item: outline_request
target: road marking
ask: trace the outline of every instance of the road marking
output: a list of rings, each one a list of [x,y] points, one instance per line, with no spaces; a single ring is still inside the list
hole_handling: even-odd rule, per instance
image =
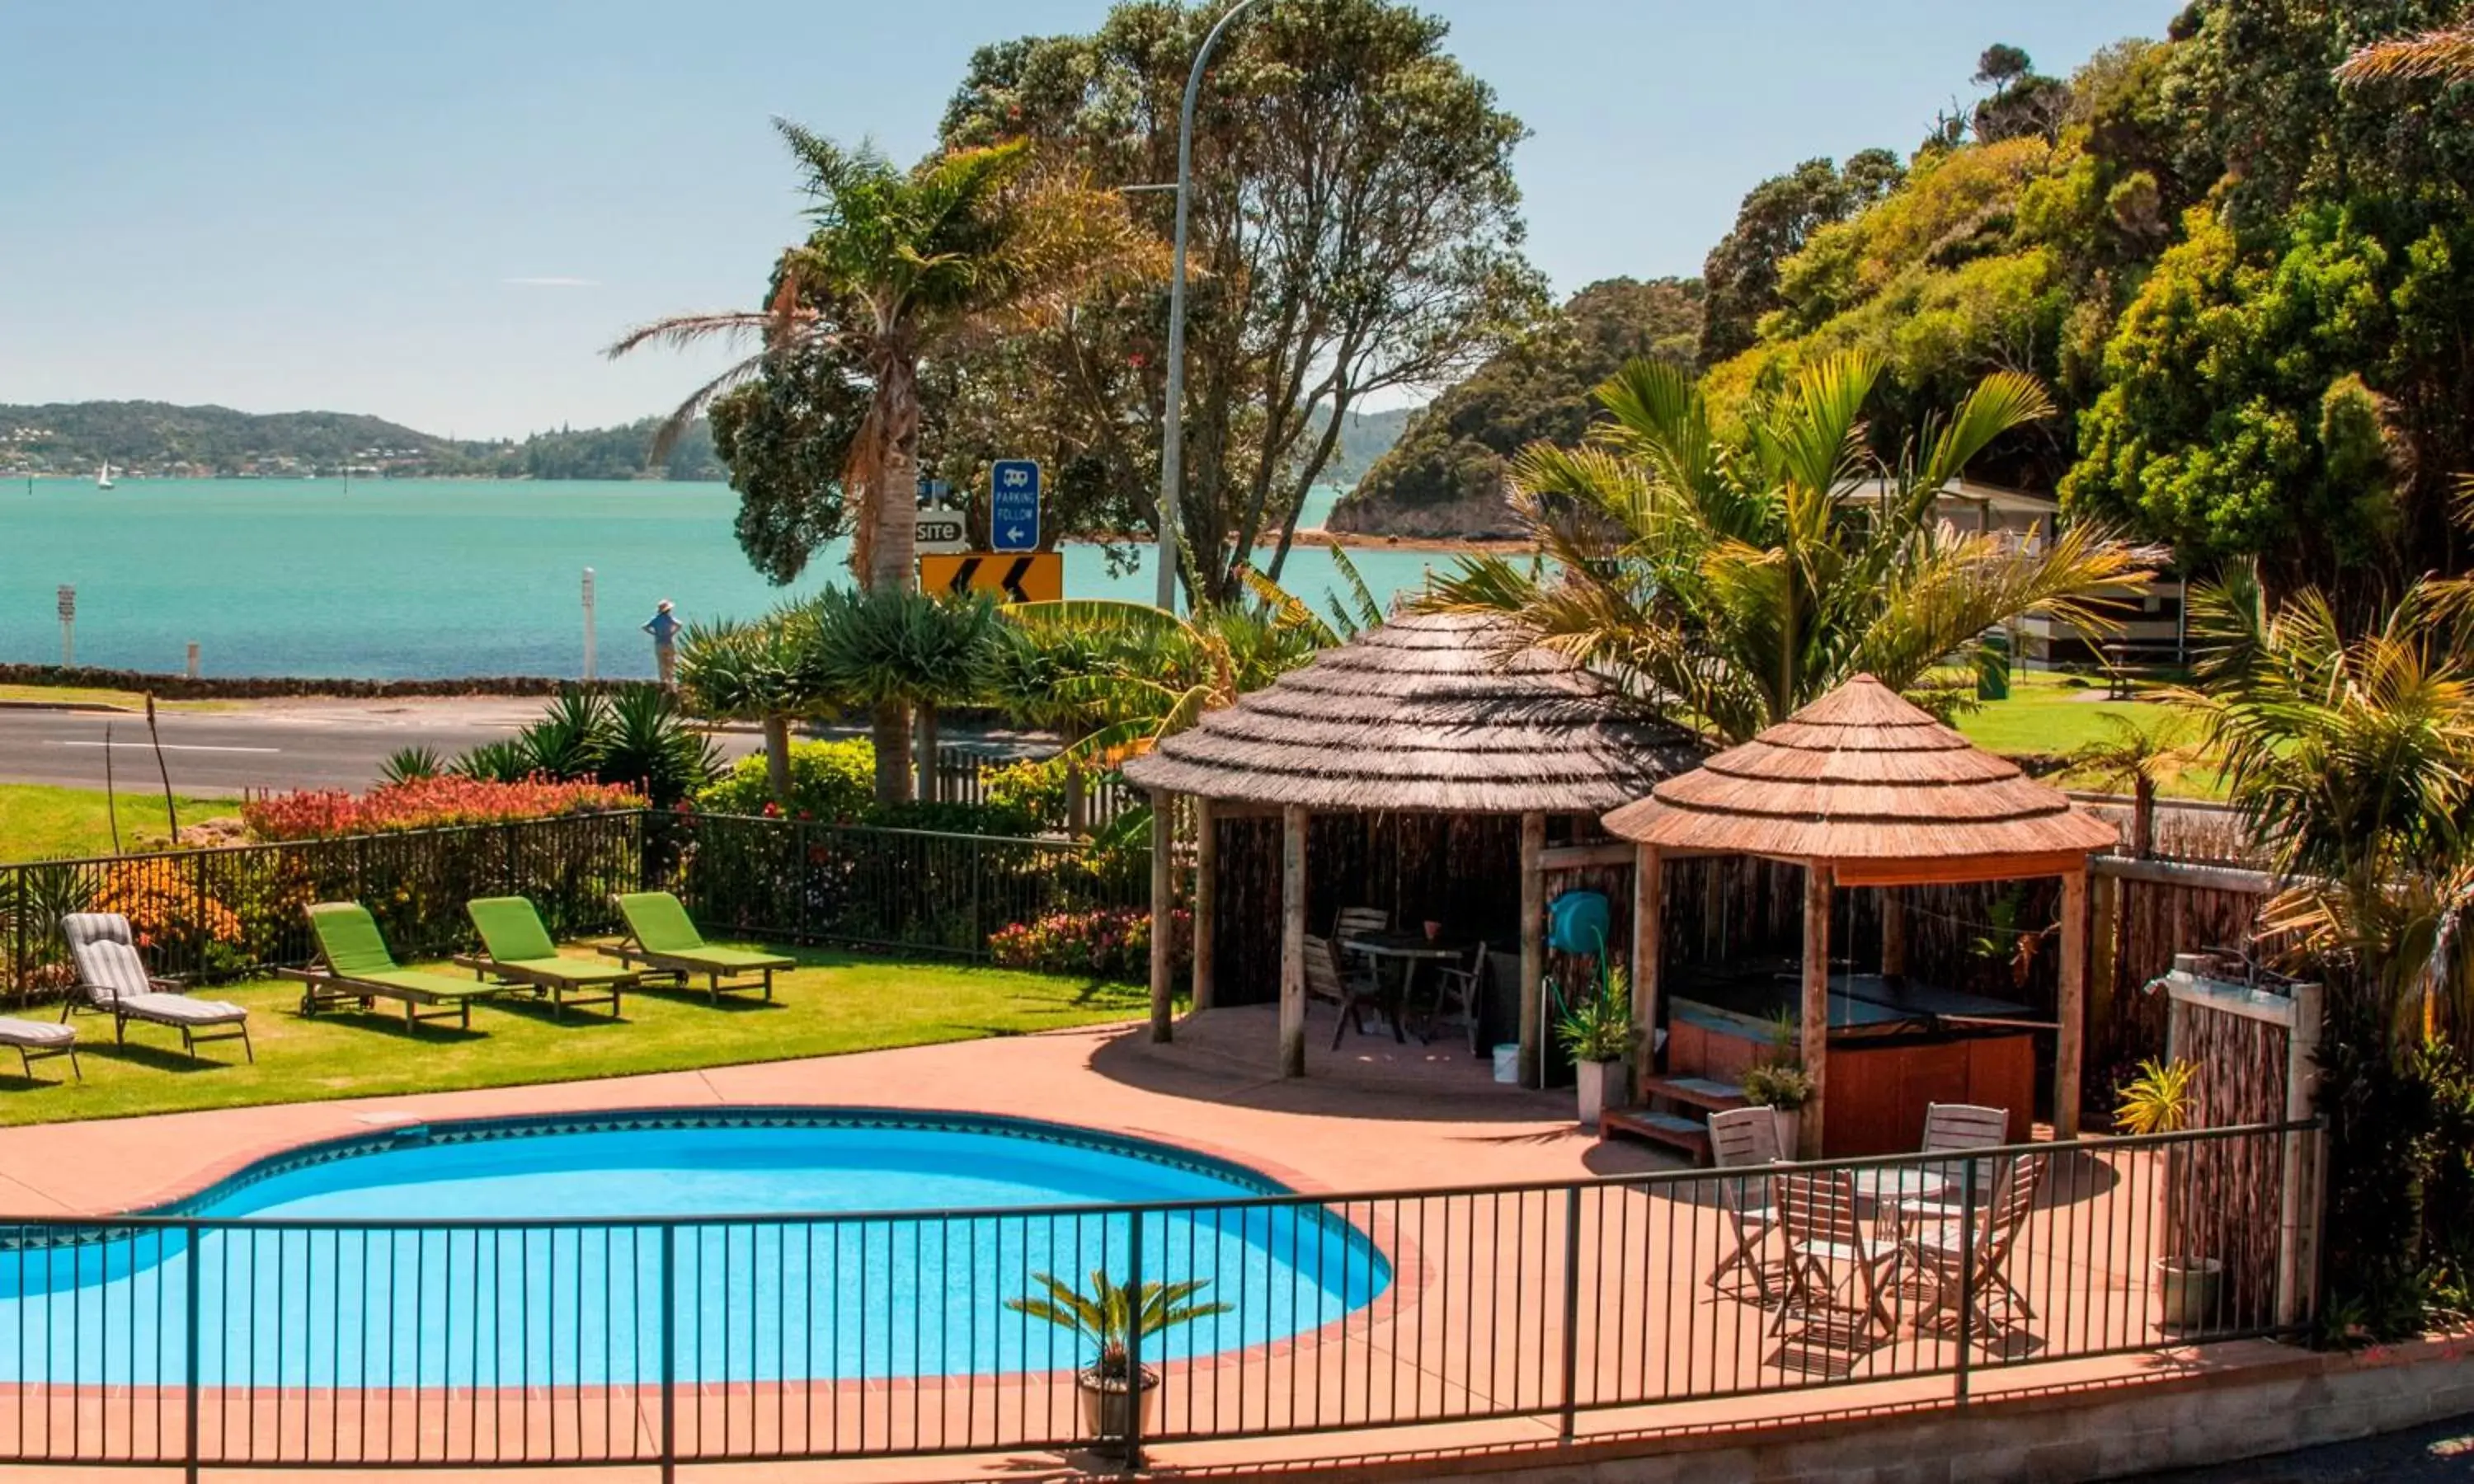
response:
[[[161,751],[249,754],[279,754],[282,749],[273,747],[187,744],[161,744]],[[70,741],[47,739],[46,745],[101,749],[106,747],[149,750],[151,744],[140,741]]]

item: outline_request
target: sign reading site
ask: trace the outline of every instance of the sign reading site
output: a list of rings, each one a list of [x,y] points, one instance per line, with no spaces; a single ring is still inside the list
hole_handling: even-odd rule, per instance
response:
[[[1012,554],[923,555],[919,560],[922,590],[961,594],[977,591],[997,595],[1000,601],[1008,604],[1062,601],[1063,595],[1062,553],[1052,551]]]
[[[965,552],[968,548],[964,516],[957,512],[922,509],[916,513],[914,531],[915,551],[924,554],[949,554]]]
[[[991,466],[991,549],[1001,553],[1034,552],[1040,546],[1040,502],[1042,480],[1040,465],[1034,460],[1000,460]]]

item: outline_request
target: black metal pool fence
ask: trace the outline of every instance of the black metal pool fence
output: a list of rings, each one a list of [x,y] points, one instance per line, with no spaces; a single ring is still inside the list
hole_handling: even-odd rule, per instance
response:
[[[473,941],[463,903],[480,896],[526,895],[562,938],[618,931],[614,894],[651,888],[676,891],[711,931],[793,943],[841,943],[911,951],[984,956],[990,933],[1049,912],[1148,905],[1148,852],[1104,852],[1075,842],[881,829],[778,819],[621,811],[527,822],[465,826],[334,839],[0,866],[0,997],[18,1004],[57,997],[74,982],[56,922],[71,911],[114,911],[130,917],[155,973],[205,982],[237,977],[269,966],[305,964],[314,952],[301,908],[313,901],[352,898],[369,906],[400,959],[430,959],[465,949]]]
[[[1960,1405],[2009,1367],[2295,1331],[2310,1323],[2312,1217],[2288,1173],[2314,1165],[2318,1125],[2286,1124],[1927,1156],[1461,1189],[1279,1195],[1128,1206],[542,1222],[227,1220],[186,1215],[0,1223],[0,1459],[20,1463],[345,1469],[761,1461],[1143,1446],[1523,1419],[1575,1437],[1597,1413],[1774,1394],[1784,1416],[1851,1385],[1900,1380],[1900,1403]],[[1041,1295],[1043,1272],[1073,1285],[1194,1283],[1193,1303],[1227,1308],[1135,1340],[1141,1405],[1086,1379],[1091,1346],[1005,1301]]]

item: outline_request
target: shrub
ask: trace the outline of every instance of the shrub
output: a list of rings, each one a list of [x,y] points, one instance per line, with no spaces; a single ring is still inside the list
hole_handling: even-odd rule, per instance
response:
[[[1026,816],[1052,829],[1064,827],[1067,799],[1065,771],[1057,758],[1018,761],[983,772],[986,802],[991,806]]]
[[[124,862],[111,866],[90,907],[94,911],[126,916],[138,946],[165,950],[189,949],[209,969],[224,968],[212,948],[235,949],[244,940],[240,918],[220,899],[198,891],[196,878],[182,860],[161,858]]]
[[[1012,923],[991,935],[988,945],[992,960],[1000,966],[1064,974],[1089,974],[1097,978],[1133,981],[1148,978],[1151,945],[1150,914],[1144,909],[1125,908],[1050,914],[1028,923]],[[1192,959],[1192,915],[1179,909],[1173,914],[1172,960],[1181,969]]]
[[[559,782],[538,779],[507,783],[462,777],[440,777],[381,786],[358,797],[344,791],[304,791],[255,800],[244,805],[242,818],[255,837],[270,841],[303,840],[463,825],[504,823],[643,807],[644,796],[621,786],[584,781]]]
[[[874,795],[874,755],[872,744],[863,738],[833,742],[794,742],[788,751],[791,780],[789,814],[826,822],[856,822],[871,810]],[[775,811],[764,755],[754,754],[740,759],[724,776],[695,793],[694,804],[702,812],[757,816]]]

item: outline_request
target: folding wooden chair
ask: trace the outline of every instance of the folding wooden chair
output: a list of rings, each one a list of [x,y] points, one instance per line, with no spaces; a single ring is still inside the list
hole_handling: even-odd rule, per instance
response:
[[[1310,935],[1305,938],[1305,965],[1307,997],[1331,1002],[1339,1008],[1331,1048],[1337,1051],[1346,1031],[1353,1026],[1360,1035],[1365,1035],[1364,1013],[1370,1007],[1390,1020],[1395,1041],[1406,1043],[1399,1014],[1371,972],[1345,971],[1330,941]]]
[[[1490,949],[1483,941],[1475,946],[1467,967],[1447,963],[1435,969],[1435,988],[1425,1020],[1425,1039],[1429,1040],[1447,1010],[1456,1012],[1464,1021],[1472,1056],[1481,1053],[1482,1018]]]
[[[1765,1260],[1764,1247],[1776,1222],[1769,1177],[1737,1175],[1717,1181],[1719,1206],[1727,1216],[1733,1246],[1706,1281],[1712,1289],[1727,1292],[1730,1275],[1742,1274],[1764,1307],[1775,1302],[1772,1265]],[[1781,1158],[1775,1114],[1767,1107],[1750,1107],[1711,1113],[1708,1119],[1713,1162],[1720,1170],[1755,1168],[1778,1163]]]
[[[1903,1252],[1898,1243],[1866,1237],[1859,1216],[1854,1173],[1844,1168],[1782,1174],[1774,1179],[1777,1222],[1785,1247],[1783,1295],[1771,1328],[1773,1333],[1783,1333],[1790,1314],[1805,1320],[1805,1332],[1839,1333],[1831,1321],[1843,1318],[1861,1322],[1860,1337],[1870,1338],[1876,1325],[1883,1335],[1895,1331],[1896,1320],[1884,1297],[1891,1291]],[[1861,1302],[1844,1302],[1842,1295]]]
[[[2007,1265],[2025,1217],[2035,1205],[2047,1161],[2045,1156],[2032,1155],[1999,1161],[1985,1198],[1974,1211],[1935,1223],[1908,1226],[1903,1238],[1904,1258],[1927,1304],[1917,1325],[1943,1333],[1954,1332],[1964,1293],[1975,1305],[1975,1334],[1980,1341],[2006,1332],[2009,1321],[2035,1318],[2033,1307],[2007,1276]],[[1997,1324],[1993,1308],[1999,1302],[2006,1320]]]

